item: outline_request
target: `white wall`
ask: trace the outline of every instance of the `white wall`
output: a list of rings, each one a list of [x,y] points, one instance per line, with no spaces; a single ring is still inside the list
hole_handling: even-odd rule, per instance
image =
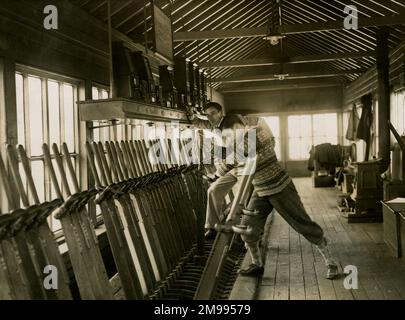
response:
[[[214,102],[216,102],[222,105],[225,109],[226,110],[225,100],[223,94],[208,86],[207,89],[207,93],[208,99]],[[212,98],[211,95],[211,91],[212,93]]]

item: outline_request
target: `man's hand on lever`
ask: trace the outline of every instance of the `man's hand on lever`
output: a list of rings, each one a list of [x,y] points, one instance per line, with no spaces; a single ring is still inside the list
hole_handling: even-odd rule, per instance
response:
[[[195,118],[195,109],[194,107],[186,106],[186,115],[189,121],[193,121]]]
[[[220,176],[209,174],[204,174],[202,175],[203,179],[204,179],[210,183],[212,183],[216,181],[219,177]]]

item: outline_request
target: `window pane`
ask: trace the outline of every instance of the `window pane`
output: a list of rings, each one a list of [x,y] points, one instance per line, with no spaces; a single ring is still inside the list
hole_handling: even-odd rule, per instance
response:
[[[100,128],[94,128],[92,129],[93,133],[93,141],[97,142],[100,141]],[[99,121],[93,121],[93,126],[96,127],[100,126],[100,125]]]
[[[375,132],[377,137],[379,132],[378,130],[380,128],[378,127],[379,115],[378,105],[378,101],[375,101],[374,110],[374,116]]]
[[[48,97],[49,119],[49,136],[50,134],[49,140],[50,144],[55,143],[60,144],[60,126],[59,93],[59,84],[54,81],[48,80]]]
[[[28,77],[29,113],[30,137],[31,155],[37,156],[42,154],[43,134],[42,107],[42,99],[41,80],[37,78],[32,77]]]
[[[314,115],[313,118],[313,135],[316,136],[320,136],[325,135],[326,131],[327,131],[328,123],[327,123],[324,115]]]
[[[64,115],[65,133],[65,137],[64,142],[66,142],[70,153],[75,151],[74,144],[74,109],[73,105],[74,101],[73,92],[74,91],[72,86],[67,84],[63,84],[64,100]]]
[[[24,97],[23,76],[20,74],[16,74],[16,94],[17,116],[17,124],[18,140],[18,144],[25,146],[25,121],[24,114],[25,116],[24,107]]]
[[[378,126],[379,117],[378,110],[378,101],[375,101],[374,108],[374,123],[375,141],[375,154],[377,157],[379,150],[379,145],[378,140],[379,135]]]
[[[311,116],[309,115],[300,115],[298,116],[289,116],[288,119],[288,127],[289,137],[307,137],[311,136]]]
[[[138,130],[139,132],[139,126],[133,125],[132,128],[132,140],[134,140],[139,139],[139,135]]]
[[[288,136],[291,138],[300,136],[300,124],[299,126],[300,117],[298,116],[289,116],[288,119]]]
[[[363,140],[359,140],[356,144],[356,148],[357,152],[356,157],[357,157],[357,161],[364,161],[365,159],[365,142]]]
[[[46,201],[45,200],[45,195],[44,182],[45,184],[44,177],[44,166],[42,161],[32,161],[31,166],[33,179],[38,195],[40,202]]]
[[[308,153],[312,145],[312,123],[310,115],[301,115],[297,116],[289,116],[288,119],[289,145],[289,158],[292,160],[301,160],[309,158]]]
[[[346,139],[346,135],[348,127],[349,118],[350,116],[350,112],[344,112],[343,115],[343,130],[342,135],[343,133],[343,139],[344,145],[350,145],[351,143],[350,141]]]
[[[300,159],[308,159],[309,157],[309,153],[311,149],[312,145],[312,141],[311,137],[305,137],[301,139],[300,150]]]
[[[309,115],[302,115],[304,116],[300,116],[299,123],[300,131],[300,135],[303,137],[311,137],[312,135],[312,129],[311,124],[312,126],[311,120],[311,116]]]
[[[93,100],[97,100],[99,99],[98,94],[98,89],[96,87],[92,87],[92,98]]]
[[[405,133],[404,115],[403,96],[402,92],[398,92],[400,93],[397,93],[396,101],[397,107],[398,126],[397,132],[402,135]]]
[[[324,136],[317,136],[319,137],[314,137],[313,140],[313,144],[314,146],[325,143],[330,143],[330,141],[328,141],[328,137]]]
[[[125,140],[132,140],[132,129],[131,125],[126,125],[126,135]]]
[[[110,127],[108,126],[106,126],[100,129],[104,130],[103,131],[103,140],[105,141],[109,141],[110,139]],[[107,123],[103,123],[104,125]]]
[[[300,138],[290,138],[289,141],[289,158],[292,160],[300,160],[301,156],[300,149]]]
[[[116,128],[117,132],[116,141],[121,141],[123,138],[124,132],[123,134],[124,128],[124,126],[122,125],[117,125]]]
[[[325,143],[337,144],[337,113],[330,113],[328,114],[317,114],[313,116],[313,127],[314,145]]]
[[[101,92],[102,99],[108,99],[108,92],[106,90],[102,89]]]

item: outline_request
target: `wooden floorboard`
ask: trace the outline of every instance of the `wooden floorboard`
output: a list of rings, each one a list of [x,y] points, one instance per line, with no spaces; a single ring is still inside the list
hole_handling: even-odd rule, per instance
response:
[[[290,228],[289,238],[290,246],[290,275],[289,284],[290,300],[305,300],[305,289],[304,280],[303,273],[304,275],[303,267],[303,263],[301,251],[300,239],[297,232]]]
[[[314,264],[315,259],[312,246],[306,239],[301,236],[300,235],[302,257],[304,272],[305,296],[305,300],[318,300],[320,299],[318,282],[317,281]]]
[[[281,222],[273,220],[272,224],[276,226],[270,230],[269,240],[268,244],[267,253],[264,261],[266,266],[261,282],[261,286],[259,286],[257,294],[257,300],[274,300],[275,282],[277,269],[277,265],[279,249],[279,231],[278,226]]]
[[[290,274],[289,269],[289,247],[288,226],[283,224],[281,226],[279,242],[279,250],[277,264],[275,283],[274,294],[274,300],[285,300],[289,299],[289,278]],[[284,231],[287,230],[287,232]]]
[[[270,300],[285,300],[289,299],[312,300],[350,300],[385,299],[389,300],[400,299],[405,299],[405,259],[398,259],[392,256],[384,242],[383,235],[383,225],[379,223],[349,223],[337,209],[337,195],[339,191],[335,188],[313,188],[309,178],[296,178],[294,182],[309,215],[323,228],[325,235],[329,240],[331,251],[338,262],[341,274],[340,278],[331,281],[325,278],[326,270],[322,257],[314,245],[310,243],[302,236],[297,233],[276,213],[270,229],[270,239],[266,256],[265,271],[256,295],[257,299]],[[356,266],[358,274],[357,289],[347,289],[344,285],[344,280],[346,276],[343,271],[346,266]]]

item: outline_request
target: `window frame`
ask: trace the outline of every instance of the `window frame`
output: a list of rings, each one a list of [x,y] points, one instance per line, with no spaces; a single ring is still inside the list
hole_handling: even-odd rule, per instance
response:
[[[43,154],[31,156],[31,134],[29,124],[30,119],[29,116],[30,109],[28,97],[28,85],[29,77],[33,77],[38,78],[41,82],[41,95],[42,127],[43,143],[50,145],[50,123],[49,110],[48,80],[54,81],[58,83],[59,97],[59,124],[61,130],[58,143],[59,147],[65,138],[64,123],[64,107],[63,96],[64,84],[71,85],[73,92],[73,138],[74,150],[69,150],[70,155],[74,160],[74,168],[80,186],[82,186],[81,175],[81,168],[79,152],[80,148],[81,134],[85,134],[80,131],[80,125],[78,101],[80,101],[80,90],[84,85],[84,81],[79,79],[74,78],[20,64],[15,64],[15,78],[19,73],[22,77],[23,83],[23,102],[24,140],[24,146],[31,166],[34,161],[43,161],[44,189],[44,201],[52,200],[52,186],[50,177],[45,165]],[[48,218],[49,225],[56,238],[63,238],[63,229],[61,228],[54,230],[53,227],[52,214]],[[32,195],[28,191],[27,182],[25,186],[30,203],[33,203]],[[50,158],[54,159],[52,153]],[[17,121],[21,118],[17,117]],[[17,94],[17,87],[15,93]]]
[[[400,88],[391,92],[391,103],[390,107],[391,121],[393,125],[398,132],[399,135],[403,135],[405,132],[405,88]],[[399,119],[398,114],[399,114],[399,110],[398,110],[400,107],[403,108],[402,113],[403,116],[402,119]],[[391,145],[397,141],[391,132],[391,140],[390,138]],[[402,104],[401,107],[399,101],[400,99],[400,94],[402,97]],[[395,114],[396,116],[394,117],[391,115]],[[402,121],[402,123],[399,122]],[[402,128],[402,133],[401,131]]]
[[[307,161],[309,157],[309,150],[308,153],[308,157],[306,158],[294,159],[291,158],[290,153],[290,141],[291,137],[289,135],[289,118],[292,116],[310,116],[311,128],[311,145],[314,145],[314,138],[317,136],[314,136],[314,127],[313,122],[314,116],[318,115],[327,114],[331,114],[336,115],[336,141],[338,144],[339,138],[339,122],[338,118],[339,116],[339,112],[337,111],[331,111],[326,110],[322,111],[321,110],[317,112],[295,113],[287,113],[286,116],[286,156],[287,161],[292,162],[294,162]],[[303,137],[298,137],[302,140]]]
[[[99,142],[112,141],[111,137],[115,136],[114,135],[114,130],[113,125],[107,123],[103,123],[103,121],[101,120],[94,120],[96,121],[91,121],[91,126],[93,141]],[[102,94],[103,90],[107,92],[107,99],[109,98],[110,94],[110,90],[109,86],[94,82],[92,82],[91,87],[91,96],[92,100],[101,100],[103,99]],[[93,95],[95,89],[96,91],[97,89],[98,96],[96,99]],[[98,132],[98,137],[97,141],[95,138],[95,134],[97,130]],[[106,138],[106,132],[108,129],[108,138]]]

